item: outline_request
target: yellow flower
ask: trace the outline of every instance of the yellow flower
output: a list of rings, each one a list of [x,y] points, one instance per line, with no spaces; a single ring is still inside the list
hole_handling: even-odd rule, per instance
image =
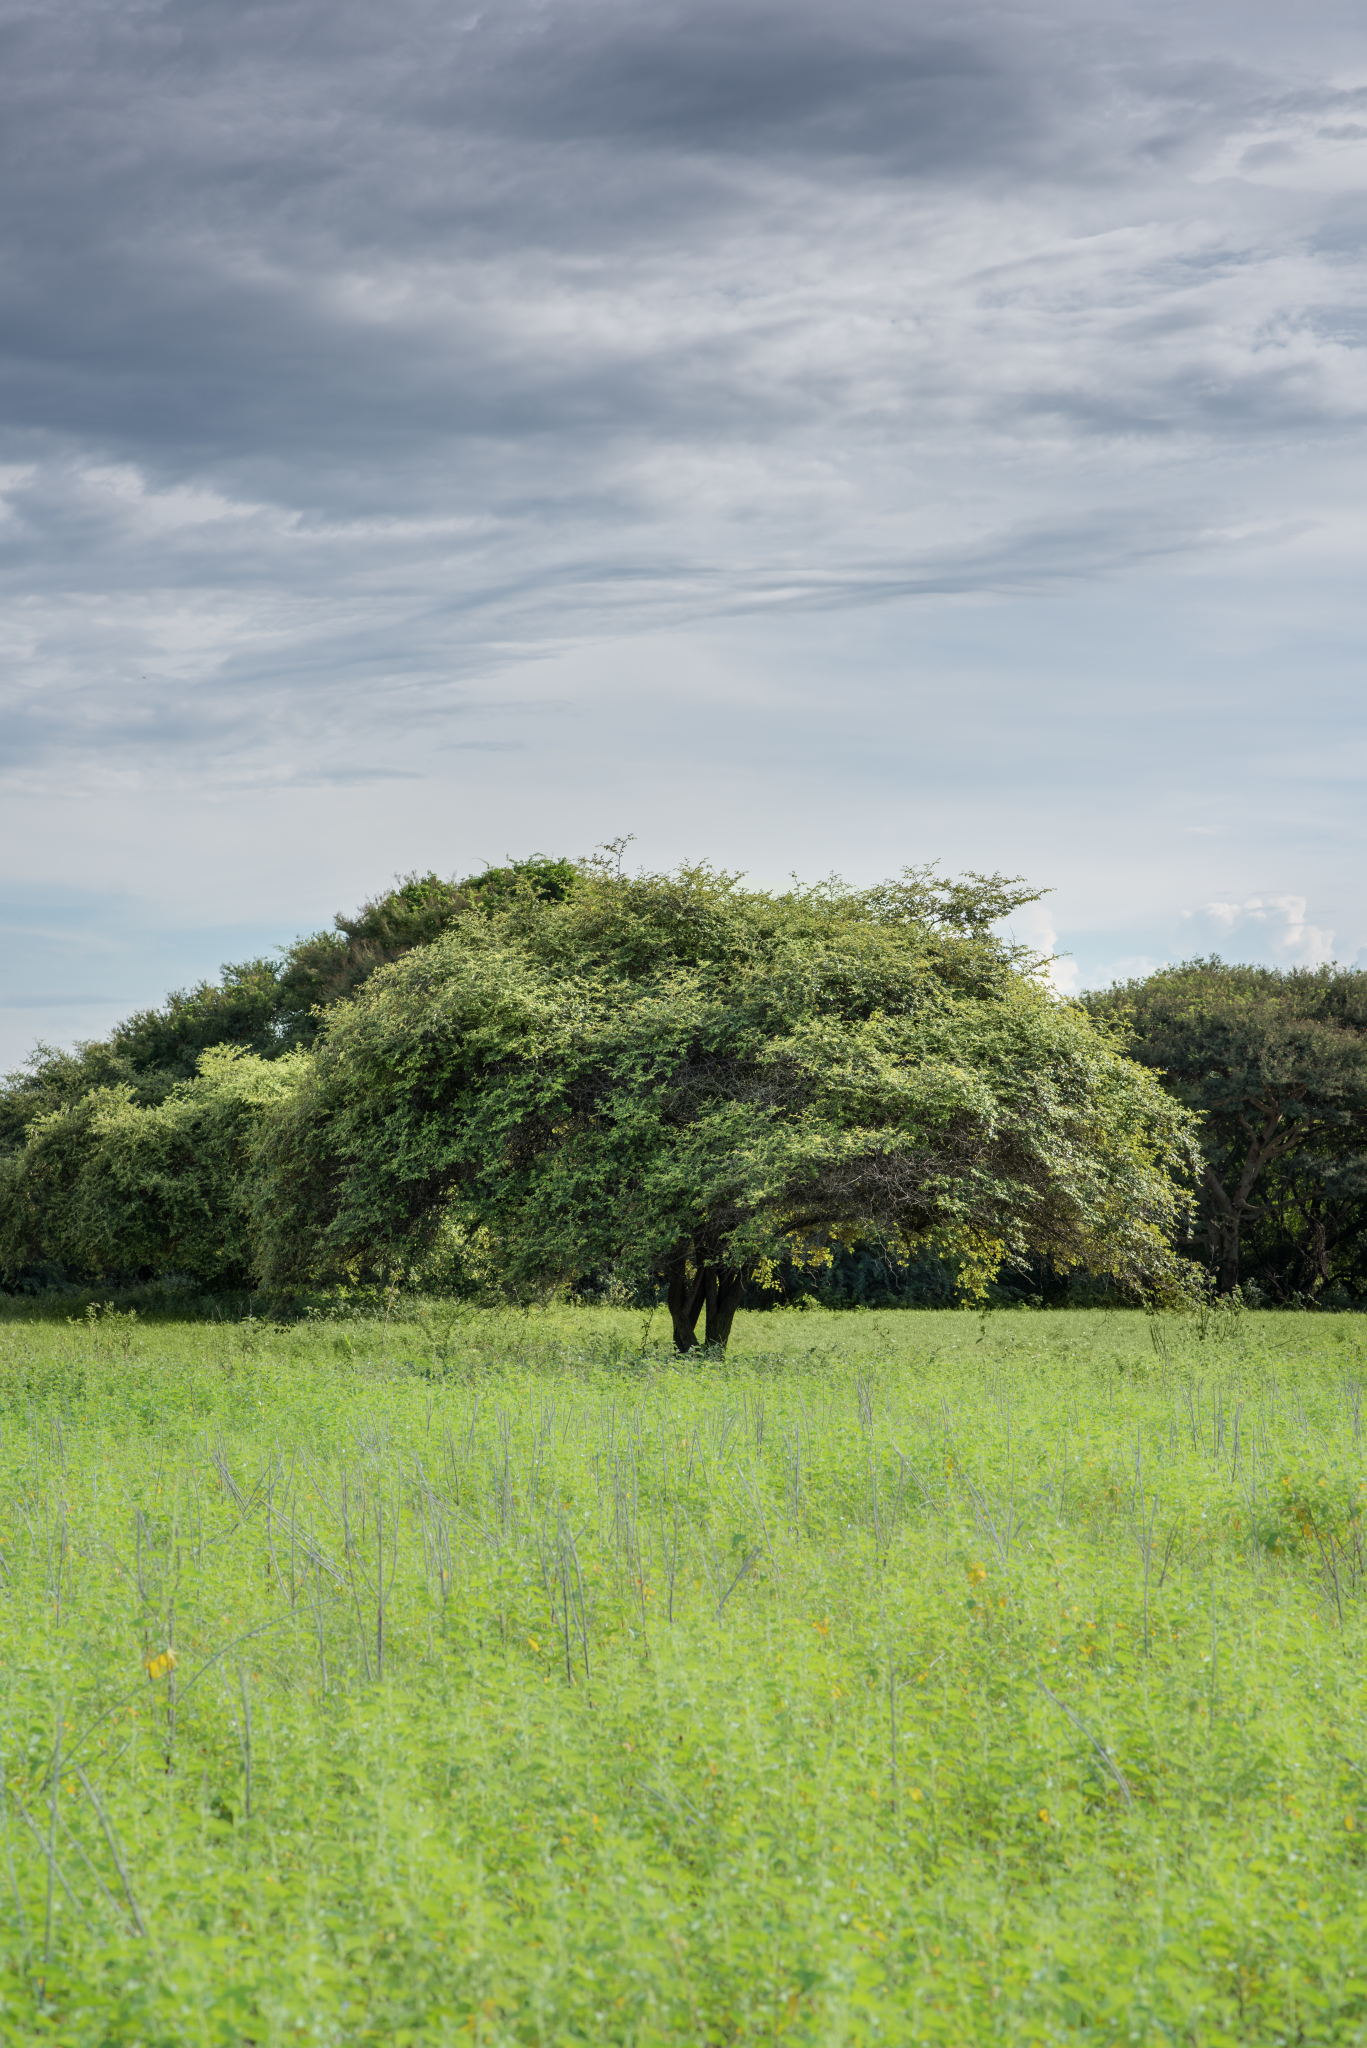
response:
[[[980,1562],[975,1562],[967,1567],[967,1576],[970,1584],[978,1584],[987,1577],[987,1568]]]
[[[149,1678],[154,1681],[166,1676],[177,1667],[178,1658],[175,1652],[168,1647],[165,1651],[145,1657],[144,1662]]]

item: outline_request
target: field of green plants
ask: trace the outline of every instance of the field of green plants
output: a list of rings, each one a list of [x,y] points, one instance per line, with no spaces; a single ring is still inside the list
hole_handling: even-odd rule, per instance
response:
[[[676,1360],[641,1314],[589,1309],[502,1316],[412,1307],[290,1324],[154,1320],[97,1308],[0,1318],[0,2041],[83,2044],[490,2043],[1330,2043],[1367,2041],[1367,1702],[1362,1319],[1345,1315],[789,1311],[740,1317],[727,1359]]]

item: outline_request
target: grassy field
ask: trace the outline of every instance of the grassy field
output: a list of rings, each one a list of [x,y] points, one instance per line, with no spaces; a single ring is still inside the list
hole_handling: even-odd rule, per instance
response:
[[[1367,2041],[1367,1708],[1361,1396],[1367,1323],[1354,1316],[890,1313],[742,1315],[727,1362],[675,1363],[639,1315],[591,1310],[490,1318],[437,1309],[412,1319],[160,1324],[109,1314],[0,1318],[1,2040],[93,2044],[396,2043],[1327,2043]]]

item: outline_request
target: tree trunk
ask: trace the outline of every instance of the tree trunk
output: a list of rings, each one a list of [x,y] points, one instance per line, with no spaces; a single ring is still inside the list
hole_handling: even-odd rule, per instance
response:
[[[1221,1295],[1232,1294],[1239,1281],[1240,1241],[1242,1223],[1248,1213],[1253,1187],[1266,1165],[1294,1148],[1294,1136],[1282,1127],[1283,1111],[1280,1104],[1265,1106],[1264,1122],[1257,1132],[1241,1117],[1251,1137],[1238,1183],[1230,1195],[1208,1162],[1202,1176],[1214,1205],[1211,1221],[1212,1250],[1216,1252],[1218,1269],[1217,1289]]]
[[[1238,1279],[1239,1229],[1234,1204],[1213,1168],[1206,1163],[1203,1178],[1211,1206],[1209,1214],[1209,1242],[1217,1268],[1217,1288],[1222,1293],[1231,1292]]]
[[[1327,1224],[1323,1215],[1307,1215],[1301,1211],[1309,1233],[1309,1243],[1301,1250],[1301,1268],[1304,1285],[1299,1291],[1313,1295],[1330,1280],[1329,1246],[1330,1242]]]
[[[699,1268],[691,1283],[688,1278],[684,1261],[680,1259],[668,1274],[667,1299],[676,1347],[683,1354],[696,1345],[696,1323],[704,1303],[706,1288],[706,1268]]]
[[[1239,1283],[1241,1223],[1243,1219],[1241,1210],[1234,1209],[1224,1223],[1217,1285],[1220,1295],[1231,1295]]]
[[[724,1350],[745,1288],[745,1271],[700,1261],[690,1281],[684,1260],[680,1259],[667,1273],[667,1299],[677,1351],[684,1353],[697,1345],[696,1324],[705,1306],[704,1344]]]
[[[745,1277],[740,1269],[714,1269],[709,1278],[706,1301],[705,1343],[724,1350],[728,1342],[734,1318],[744,1293]]]

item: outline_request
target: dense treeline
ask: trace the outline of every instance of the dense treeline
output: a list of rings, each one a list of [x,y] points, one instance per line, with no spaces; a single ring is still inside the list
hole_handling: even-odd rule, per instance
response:
[[[678,1343],[724,1340],[739,1298],[949,1302],[971,1292],[1052,1301],[1180,1285],[1186,1259],[1226,1292],[1240,1284],[1272,1301],[1353,1300],[1367,1277],[1367,975],[1335,968],[1287,971],[1195,961],[1067,1003],[1048,994],[1034,962],[992,928],[1033,893],[999,876],[948,882],[925,870],[863,892],[834,884],[774,896],[701,866],[670,876],[624,876],[613,862],[532,859],[456,881],[416,875],[280,955],[240,964],[68,1053],[42,1048],[0,1091],[0,1267],[7,1285],[125,1282],[174,1273],[205,1289],[264,1286],[278,1294],[383,1273],[528,1300],[558,1289],[669,1302]]]
[[[630,878],[602,860],[516,864],[460,884],[415,877],[328,933],[131,1020],[102,1044],[38,1057],[8,1090],[0,1189],[0,1258],[8,1275],[94,1277],[176,1271],[207,1287],[262,1283],[278,1293],[383,1272],[526,1300],[565,1288],[668,1301],[677,1343],[724,1342],[740,1295],[862,1255],[948,1264],[960,1288],[982,1291],[1004,1267],[1038,1262],[1146,1288],[1180,1283],[1170,1240],[1182,1224],[1182,1179],[1196,1170],[1189,1115],[1082,1010],[1051,996],[1032,961],[993,928],[1033,893],[1000,876],[946,881],[925,870],[866,891],[831,884],[774,895],[704,867]]]
[[[1215,958],[1190,961],[1082,998],[1090,1015],[1123,1031],[1131,1057],[1159,1073],[1172,1096],[1200,1116],[1202,1163],[1199,1202],[1184,1250],[1207,1266],[1223,1293],[1238,1285],[1272,1302],[1348,1301],[1367,1291],[1367,972],[1331,966],[1289,969],[1228,965]]]

